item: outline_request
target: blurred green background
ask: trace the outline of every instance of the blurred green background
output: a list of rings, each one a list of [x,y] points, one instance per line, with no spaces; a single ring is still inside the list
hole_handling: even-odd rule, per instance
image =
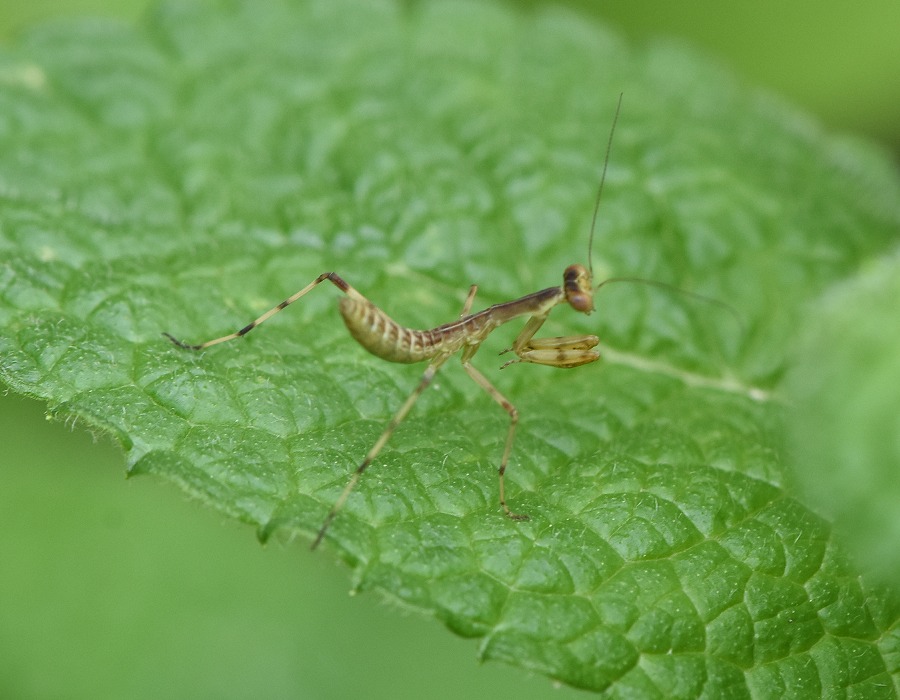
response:
[[[44,407],[33,400],[0,395],[0,649],[0,697],[226,697],[373,698],[465,697],[572,698],[585,695],[501,666],[475,664],[476,643],[448,635],[438,623],[398,613],[372,595],[349,598],[349,576],[325,554],[312,555],[302,544],[275,542],[261,548],[250,529],[187,501],[176,488],[152,479],[124,480],[122,452],[107,439],[95,440],[79,426],[45,421]],[[829,129],[865,134],[900,152],[900,53],[895,49],[900,6],[895,0],[874,0],[856,5],[833,1],[733,5],[705,0],[688,4],[658,1],[635,4],[575,1],[566,4],[602,18],[636,41],[659,35],[679,37],[723,59],[750,84],[769,88],[810,111]],[[5,0],[0,6],[0,51],[30,24],[50,18],[90,14],[135,21],[148,3],[142,0]]]

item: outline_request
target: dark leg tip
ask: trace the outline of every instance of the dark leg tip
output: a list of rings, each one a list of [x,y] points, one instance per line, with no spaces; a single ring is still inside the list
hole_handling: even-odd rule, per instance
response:
[[[187,344],[179,340],[167,332],[161,333],[166,337],[175,345],[180,348],[185,349],[197,350],[201,346]]]
[[[529,516],[525,514],[519,514],[512,511],[506,506],[505,502],[500,502],[506,516],[512,520],[519,521],[524,521],[531,520]]]

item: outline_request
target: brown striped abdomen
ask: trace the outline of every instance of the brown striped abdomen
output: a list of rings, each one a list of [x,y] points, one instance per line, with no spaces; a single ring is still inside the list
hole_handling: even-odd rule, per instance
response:
[[[466,344],[465,334],[451,332],[448,327],[460,324],[448,324],[444,327],[421,331],[402,327],[372,303],[347,296],[340,299],[339,310],[349,331],[356,341],[371,353],[388,361],[402,363],[414,363],[432,359],[440,354],[456,352]]]

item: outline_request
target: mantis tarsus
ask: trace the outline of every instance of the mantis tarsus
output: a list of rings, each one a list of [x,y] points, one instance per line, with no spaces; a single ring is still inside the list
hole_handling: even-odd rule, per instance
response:
[[[572,368],[598,360],[600,355],[594,348],[600,341],[595,335],[579,335],[547,338],[534,338],[554,307],[566,303],[579,313],[590,314],[593,310],[593,283],[590,261],[593,238],[613,136],[621,102],[620,95],[608,141],[603,168],[594,208],[588,253],[589,267],[574,263],[565,269],[562,286],[549,288],[470,314],[477,287],[472,284],[458,320],[427,330],[416,330],[402,327],[334,272],[323,273],[309,284],[238,331],[200,344],[188,344],[164,333],[176,346],[197,351],[243,336],[327,280],[345,294],[340,300],[339,310],[350,333],[369,352],[390,362],[413,363],[428,361],[428,365],[417,386],[392,418],[350,478],[344,489],[327,514],[311,546],[316,549],[363,473],[376,458],[397,427],[405,418],[417,399],[430,384],[441,366],[453,355],[460,351],[463,368],[474,381],[509,414],[510,421],[499,469],[499,500],[505,514],[515,520],[526,520],[529,516],[512,512],[505,500],[504,477],[512,447],[518,416],[517,408],[470,362],[491,331],[516,318],[528,315],[528,320],[510,348],[500,353],[513,352],[516,357],[502,366],[523,362],[562,368]],[[610,278],[597,286],[620,281],[654,282],[637,278]]]

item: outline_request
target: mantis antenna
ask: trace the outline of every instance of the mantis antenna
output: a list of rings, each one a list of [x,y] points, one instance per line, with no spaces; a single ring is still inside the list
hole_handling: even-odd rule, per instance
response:
[[[608,139],[600,181],[595,201],[590,231],[588,253],[588,270],[593,278],[592,255],[592,249],[597,219],[603,191],[613,140],[614,134],[620,111],[624,92],[620,93]]]
[[[718,299],[682,289],[676,286],[650,279],[630,276],[608,278],[593,287],[595,291],[608,284],[623,282],[638,283],[656,287],[665,290],[678,293],[685,296],[726,310],[732,315],[743,330],[744,326],[741,316],[733,306]],[[596,226],[615,131],[621,108],[624,93],[620,93],[617,103],[607,143],[601,176],[595,200],[590,230],[588,253],[588,269],[592,280],[593,279],[592,252]]]

